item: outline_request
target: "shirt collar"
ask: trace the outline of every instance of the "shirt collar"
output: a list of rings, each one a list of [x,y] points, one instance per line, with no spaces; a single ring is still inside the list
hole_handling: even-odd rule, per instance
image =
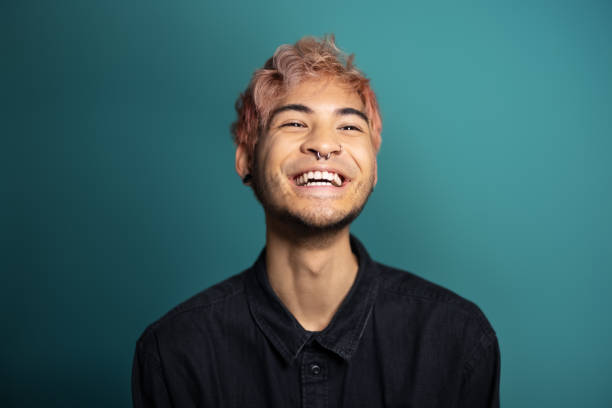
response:
[[[250,310],[255,321],[268,339],[289,364],[299,355],[302,348],[312,339],[344,359],[349,360],[357,348],[371,314],[378,289],[378,269],[371,259],[363,246],[352,234],[350,240],[351,249],[358,258],[359,264],[357,276],[349,292],[345,298],[328,326],[322,332],[309,332],[302,327],[283,304],[270,286],[266,270],[265,257],[265,247],[253,266],[247,271],[246,282],[246,288]]]

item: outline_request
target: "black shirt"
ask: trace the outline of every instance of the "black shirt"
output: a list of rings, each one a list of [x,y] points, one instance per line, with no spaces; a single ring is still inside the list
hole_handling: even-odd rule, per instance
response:
[[[134,407],[305,407],[368,407],[472,407],[499,407],[499,350],[495,332],[476,305],[443,288],[416,276],[372,261],[360,242],[351,236],[351,246],[359,261],[358,277],[330,323],[322,332],[310,332],[302,328],[278,298],[268,282],[265,263],[265,249],[252,267],[202,292],[178,306],[146,329],[137,343],[133,368],[132,386]]]

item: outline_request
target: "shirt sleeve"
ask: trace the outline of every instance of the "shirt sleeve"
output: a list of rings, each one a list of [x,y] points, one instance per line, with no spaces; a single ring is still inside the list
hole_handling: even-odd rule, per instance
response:
[[[500,352],[496,335],[488,336],[481,340],[473,357],[467,364],[462,390],[459,407],[464,408],[499,408],[500,404],[499,397],[500,367]]]
[[[172,407],[163,375],[161,364],[156,352],[146,350],[143,337],[137,343],[133,362],[132,379],[132,395],[134,408],[168,408]]]

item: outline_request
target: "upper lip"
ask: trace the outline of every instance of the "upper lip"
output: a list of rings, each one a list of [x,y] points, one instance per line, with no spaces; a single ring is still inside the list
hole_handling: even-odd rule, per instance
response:
[[[291,179],[295,179],[305,173],[318,171],[322,172],[324,171],[338,174],[343,182],[349,180],[347,176],[340,170],[331,166],[317,165],[319,166],[314,166],[305,168],[294,173],[291,177]]]

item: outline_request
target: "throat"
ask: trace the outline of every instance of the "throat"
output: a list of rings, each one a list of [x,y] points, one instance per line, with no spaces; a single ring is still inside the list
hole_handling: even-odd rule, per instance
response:
[[[351,252],[349,239],[347,230],[346,237],[337,237],[324,247],[315,248],[297,245],[293,241],[288,242],[275,236],[267,235],[266,258],[267,272],[270,285],[278,297],[296,319],[306,330],[315,331],[324,329],[329,323],[352,286],[357,276],[358,265],[356,256]]]

